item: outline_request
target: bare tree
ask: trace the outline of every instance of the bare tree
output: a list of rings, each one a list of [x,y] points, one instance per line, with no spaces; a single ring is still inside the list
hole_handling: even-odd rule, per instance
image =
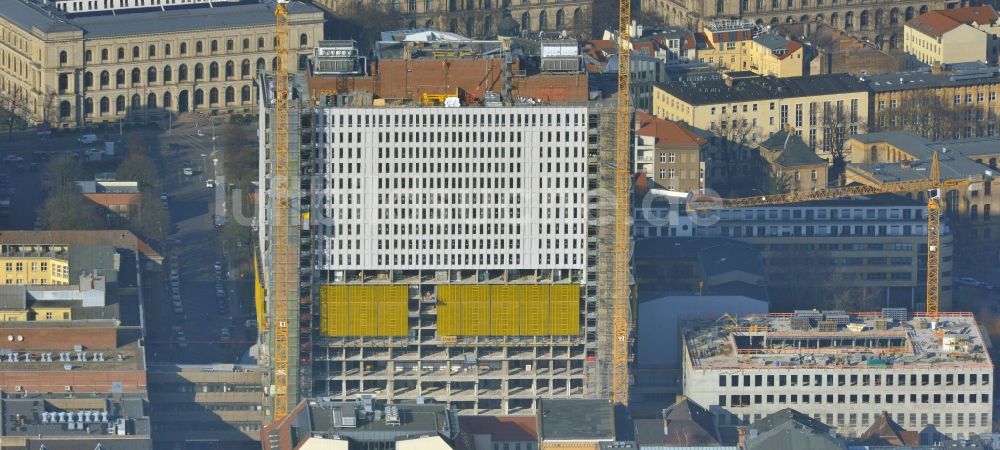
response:
[[[32,112],[28,104],[22,99],[18,99],[20,90],[16,88],[15,93],[6,95],[0,93],[0,112],[5,113],[4,120],[8,129],[8,140],[13,141],[13,130],[19,123],[26,126],[26,120],[31,117]]]
[[[768,174],[760,188],[761,193],[766,194],[781,194],[790,192],[793,184],[793,177],[789,174],[783,174],[772,169]]]
[[[872,121],[872,130],[904,130],[911,131],[932,140],[941,140],[984,135],[983,123],[996,126],[998,117],[993,110],[986,111],[980,106],[962,101],[957,104],[949,98],[943,98],[931,91],[917,91],[903,94],[899,100],[887,104],[880,100],[875,106],[875,116]]]
[[[866,132],[867,124],[859,120],[859,109],[868,106],[856,104],[852,107],[841,102],[836,103],[824,102],[821,111],[810,111],[810,122],[814,121],[812,114],[818,114],[819,124],[823,133],[822,140],[822,152],[830,155],[829,180],[837,180],[845,171],[850,149],[848,141],[852,135]],[[811,110],[818,109],[818,104],[809,105]]]

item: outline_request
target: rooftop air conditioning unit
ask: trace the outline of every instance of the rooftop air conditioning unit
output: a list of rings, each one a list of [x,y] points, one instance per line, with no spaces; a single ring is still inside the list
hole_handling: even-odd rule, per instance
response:
[[[23,392],[23,386],[17,385],[19,386],[15,386],[15,391],[18,392]]]
[[[72,390],[72,386],[70,385],[65,385],[64,387],[64,391],[69,392],[73,391]]]

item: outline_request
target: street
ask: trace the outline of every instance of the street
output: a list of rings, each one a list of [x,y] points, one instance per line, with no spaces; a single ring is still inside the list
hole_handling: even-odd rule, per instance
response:
[[[253,342],[253,335],[245,327],[246,319],[253,319],[240,311],[240,295],[252,295],[248,281],[240,279],[240,275],[220,249],[220,231],[214,224],[214,215],[224,215],[224,211],[216,211],[216,192],[225,192],[225,186],[207,187],[205,182],[218,179],[223,167],[221,148],[213,148],[212,125],[207,119],[175,124],[173,129],[159,134],[160,162],[172,224],[166,255],[168,259],[164,272],[165,278],[169,277],[170,267],[176,267],[179,277],[179,297],[182,308],[173,307],[169,279],[164,280],[162,289],[156,290],[161,300],[150,307],[147,343],[151,360],[188,364],[218,362],[235,363],[245,355]],[[222,119],[216,118],[215,133],[221,133]],[[192,168],[191,175],[184,175],[184,168]],[[218,270],[213,267],[217,262],[221,265]],[[181,345],[182,336],[186,346]]]

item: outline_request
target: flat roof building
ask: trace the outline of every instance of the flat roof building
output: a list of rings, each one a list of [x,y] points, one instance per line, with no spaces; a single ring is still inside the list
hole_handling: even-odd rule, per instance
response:
[[[4,449],[19,450],[64,449],[147,450],[153,449],[150,436],[151,428],[145,399],[140,396],[119,393],[115,395],[102,395],[90,397],[74,397],[70,395],[43,396],[33,395],[6,397],[0,400],[5,416],[0,433]]]
[[[992,384],[993,366],[982,331],[970,313],[942,313],[935,330],[925,317],[907,316],[905,310],[884,309],[882,313],[849,314],[842,311],[798,311],[793,314],[756,315],[708,321],[690,321],[684,331],[684,395],[719,415],[722,426],[752,424],[787,406],[835,428],[844,436],[861,436],[884,410],[901,425],[914,429],[932,425],[949,437],[957,439],[992,431]]]

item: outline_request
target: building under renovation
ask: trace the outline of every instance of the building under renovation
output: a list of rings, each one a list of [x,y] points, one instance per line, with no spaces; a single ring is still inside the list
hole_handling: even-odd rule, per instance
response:
[[[460,413],[532,414],[536,398],[607,397],[610,386],[610,275],[613,245],[612,199],[587,197],[597,187],[610,192],[613,166],[613,108],[592,100],[574,43],[446,40],[424,32],[419,36],[396,36],[377,45],[376,60],[366,65],[350,41],[323,42],[312,65],[322,71],[294,78],[296,103],[290,113],[293,165],[288,196],[302,212],[293,231],[276,229],[275,170],[272,159],[273,129],[261,126],[261,186],[268,190],[260,209],[261,288],[270,322],[262,330],[273,333],[276,320],[299,332],[288,340],[298,351],[289,358],[288,391],[292,400],[312,395],[347,401],[364,392],[389,402],[427,398],[447,403]],[[272,297],[276,260],[271,238],[276,232],[299,237],[300,298],[289,311],[277,311]],[[271,107],[262,108],[262,124],[273,123]],[[270,90],[262,90],[262,105],[272,105]]]
[[[941,313],[936,328],[925,317],[910,317],[904,308],[886,308],[880,313],[848,314],[842,311],[798,311],[793,314],[754,315],[736,318],[726,316],[714,321],[692,322],[683,332],[684,396],[716,412],[723,426],[746,425],[785,408],[792,408],[833,427],[842,435],[857,437],[884,412],[903,428],[924,430],[929,426],[955,440],[975,434],[990,434],[992,426],[993,365],[982,333],[971,313]]]

